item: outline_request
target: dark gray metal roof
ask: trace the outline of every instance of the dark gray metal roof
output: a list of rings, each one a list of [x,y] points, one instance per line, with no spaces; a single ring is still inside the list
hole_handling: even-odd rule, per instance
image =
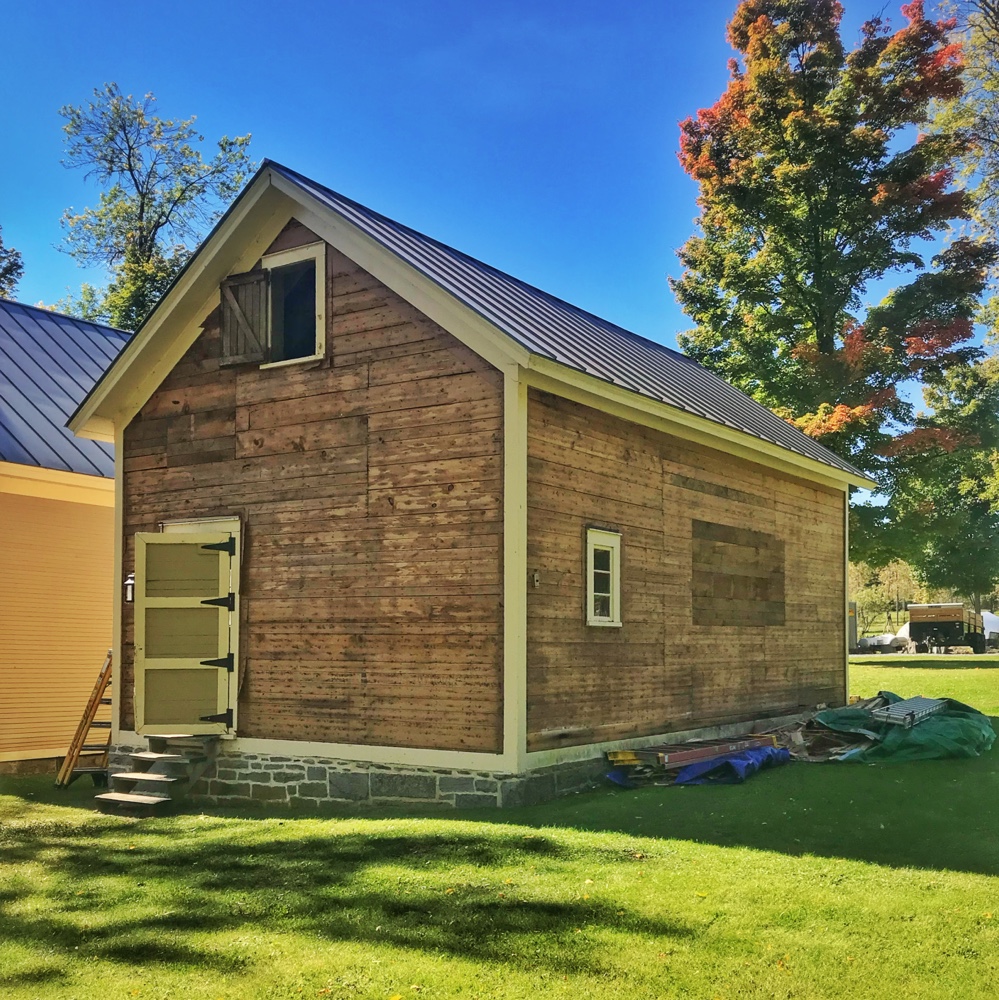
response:
[[[767,441],[839,470],[867,478],[853,466],[693,360],[665,346],[632,333],[375,212],[278,163],[266,160],[263,166],[273,170],[352,223],[531,352],[639,394]]]
[[[40,308],[0,299],[0,461],[112,478],[114,474],[113,449],[109,444],[78,438],[64,425],[128,340],[128,333]]]

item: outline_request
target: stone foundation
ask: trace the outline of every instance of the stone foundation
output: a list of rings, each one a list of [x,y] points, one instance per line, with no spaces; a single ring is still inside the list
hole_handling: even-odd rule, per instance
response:
[[[227,753],[224,743],[219,757],[186,796],[194,802],[214,804],[269,803],[280,806],[299,804],[314,807],[329,803],[434,805],[447,808],[510,807],[532,805],[596,786],[608,768],[603,758],[566,763],[522,774],[499,773],[391,765],[307,757],[296,758],[245,753]],[[111,755],[111,769],[128,769],[128,754],[147,747],[114,746]]]

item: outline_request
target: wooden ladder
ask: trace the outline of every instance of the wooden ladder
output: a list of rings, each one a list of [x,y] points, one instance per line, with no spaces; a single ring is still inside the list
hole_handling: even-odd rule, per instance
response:
[[[111,705],[111,699],[106,694],[112,675],[112,651],[109,649],[75,734],[56,778],[56,787],[66,787],[82,774],[91,774],[95,784],[106,785],[111,735],[111,721],[96,721],[96,716],[101,705]],[[92,742],[91,732],[95,729],[107,729],[107,739],[103,742]],[[78,767],[81,754],[98,754],[91,766]]]

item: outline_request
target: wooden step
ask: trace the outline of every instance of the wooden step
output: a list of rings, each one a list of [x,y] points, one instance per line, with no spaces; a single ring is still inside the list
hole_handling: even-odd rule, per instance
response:
[[[168,736],[153,736],[147,737],[150,747],[154,748],[173,749],[177,748],[194,749],[204,752],[211,746],[217,745],[218,737],[213,735],[202,736],[194,735],[170,735]]]
[[[107,720],[103,720],[99,721],[95,720],[96,721],[91,722],[90,727],[92,729],[96,728],[101,729],[111,729],[111,721]]]
[[[111,705],[113,700],[109,697],[105,697],[100,699],[100,705]]]
[[[125,781],[145,781],[169,784],[179,781],[177,777],[155,772],[143,772],[120,772],[110,775],[114,779],[119,779]]]
[[[149,762],[151,764],[162,761],[168,763],[185,763],[190,759],[186,755],[177,753],[164,753],[152,751],[140,751],[129,754],[130,758],[137,761]]]
[[[84,744],[79,749],[80,754],[81,753],[105,752],[108,748],[108,744]]]
[[[96,796],[95,800],[101,812],[122,813],[140,813],[144,815],[152,815],[158,812],[163,812],[172,805],[170,797],[130,792],[107,792]]]

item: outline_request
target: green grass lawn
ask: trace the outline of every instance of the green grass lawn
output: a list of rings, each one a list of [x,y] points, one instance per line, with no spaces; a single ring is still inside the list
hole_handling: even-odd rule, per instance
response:
[[[7,998],[192,998],[525,998],[874,998],[990,998],[999,993],[999,753],[976,759],[896,765],[796,764],[758,776],[743,786],[619,790],[611,787],[531,809],[439,815],[390,812],[314,815],[221,810],[139,821],[98,816],[89,807],[93,790],[82,782],[58,792],[47,778],[0,779],[0,997]],[[980,672],[945,671],[949,694],[973,703]],[[892,691],[920,694],[920,671],[894,668]]]
[[[880,655],[850,657],[851,693],[864,697],[874,696],[879,690],[889,690],[904,696],[951,697],[964,702],[991,716],[999,716],[999,656],[878,654]]]

